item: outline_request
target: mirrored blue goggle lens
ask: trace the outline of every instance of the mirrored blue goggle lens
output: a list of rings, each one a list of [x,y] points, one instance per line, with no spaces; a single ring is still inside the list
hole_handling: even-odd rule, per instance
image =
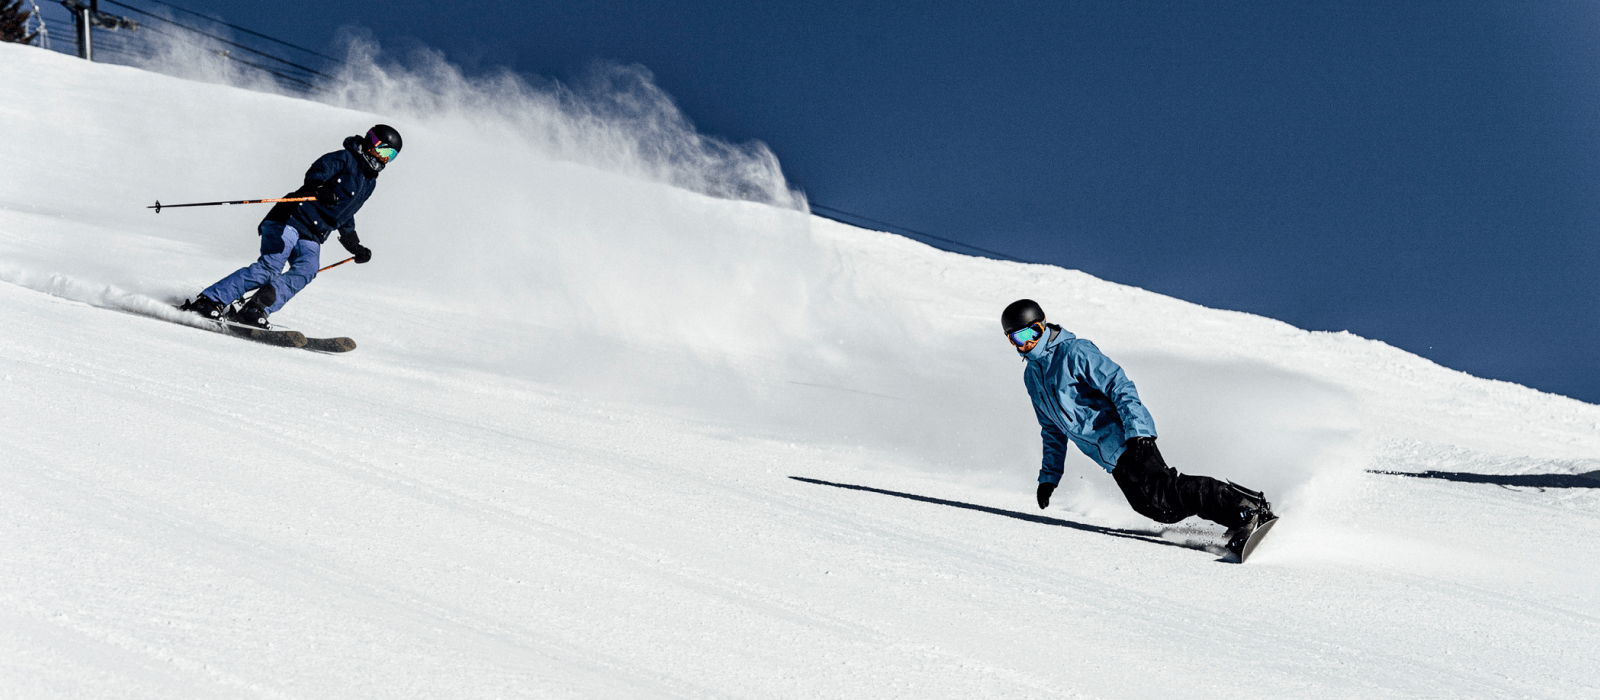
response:
[[[388,146],[377,137],[373,132],[369,131],[367,135],[371,151],[384,163],[392,161],[398,154],[398,150]]]
[[[1040,337],[1040,332],[1037,326],[1028,326],[1009,335],[1011,341],[1014,345],[1021,346],[1034,341]]]

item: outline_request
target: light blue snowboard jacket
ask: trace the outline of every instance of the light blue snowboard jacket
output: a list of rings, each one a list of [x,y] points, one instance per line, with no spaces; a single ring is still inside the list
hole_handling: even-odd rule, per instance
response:
[[[1061,479],[1068,439],[1109,473],[1113,471],[1128,439],[1136,437],[1157,437],[1153,419],[1141,402],[1134,384],[1117,364],[1104,355],[1093,343],[1055,326],[1050,326],[1045,340],[1026,353],[1025,383],[1041,427],[1044,453],[1038,481],[1055,484]]]

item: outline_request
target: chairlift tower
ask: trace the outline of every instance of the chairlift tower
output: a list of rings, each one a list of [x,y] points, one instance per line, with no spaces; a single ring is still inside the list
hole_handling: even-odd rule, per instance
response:
[[[86,3],[82,0],[61,0],[61,4],[74,15],[77,38],[78,54],[80,58],[92,61],[93,51],[92,29],[96,27],[110,30],[125,29],[136,32],[140,24],[132,19],[103,12],[98,9],[98,0],[90,0]]]

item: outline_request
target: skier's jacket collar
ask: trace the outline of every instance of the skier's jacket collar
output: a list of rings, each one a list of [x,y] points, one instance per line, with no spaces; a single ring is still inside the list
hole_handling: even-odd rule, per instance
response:
[[[334,230],[340,231],[342,239],[348,243],[357,240],[354,217],[375,189],[378,172],[367,166],[359,151],[362,146],[362,137],[352,136],[345,139],[341,150],[323,154],[306,172],[304,184],[286,197],[316,196],[321,191],[332,190],[336,201],[329,207],[316,202],[279,203],[265,216],[266,220],[290,224],[304,236],[323,244]]]
[[[1121,367],[1107,357],[1090,341],[1081,338],[1051,323],[1046,338],[1024,355],[1027,363],[1024,379],[1041,427],[1043,454],[1039,482],[1058,483],[1062,474],[1066,445],[1069,441],[1108,472],[1113,471],[1128,438],[1156,435],[1153,419],[1140,400],[1133,382],[1127,378]]]

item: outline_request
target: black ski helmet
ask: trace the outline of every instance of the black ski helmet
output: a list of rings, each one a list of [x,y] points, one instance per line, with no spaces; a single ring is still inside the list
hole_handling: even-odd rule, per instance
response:
[[[1008,335],[1035,323],[1043,323],[1046,318],[1042,309],[1037,303],[1030,299],[1020,299],[1008,305],[1002,313],[1001,320],[1004,332]]]
[[[403,141],[398,131],[389,125],[383,124],[377,124],[368,131],[364,139],[361,154],[371,168],[376,171],[381,171],[386,164],[396,158],[403,146]],[[386,158],[380,153],[380,149],[387,149],[389,154]]]

